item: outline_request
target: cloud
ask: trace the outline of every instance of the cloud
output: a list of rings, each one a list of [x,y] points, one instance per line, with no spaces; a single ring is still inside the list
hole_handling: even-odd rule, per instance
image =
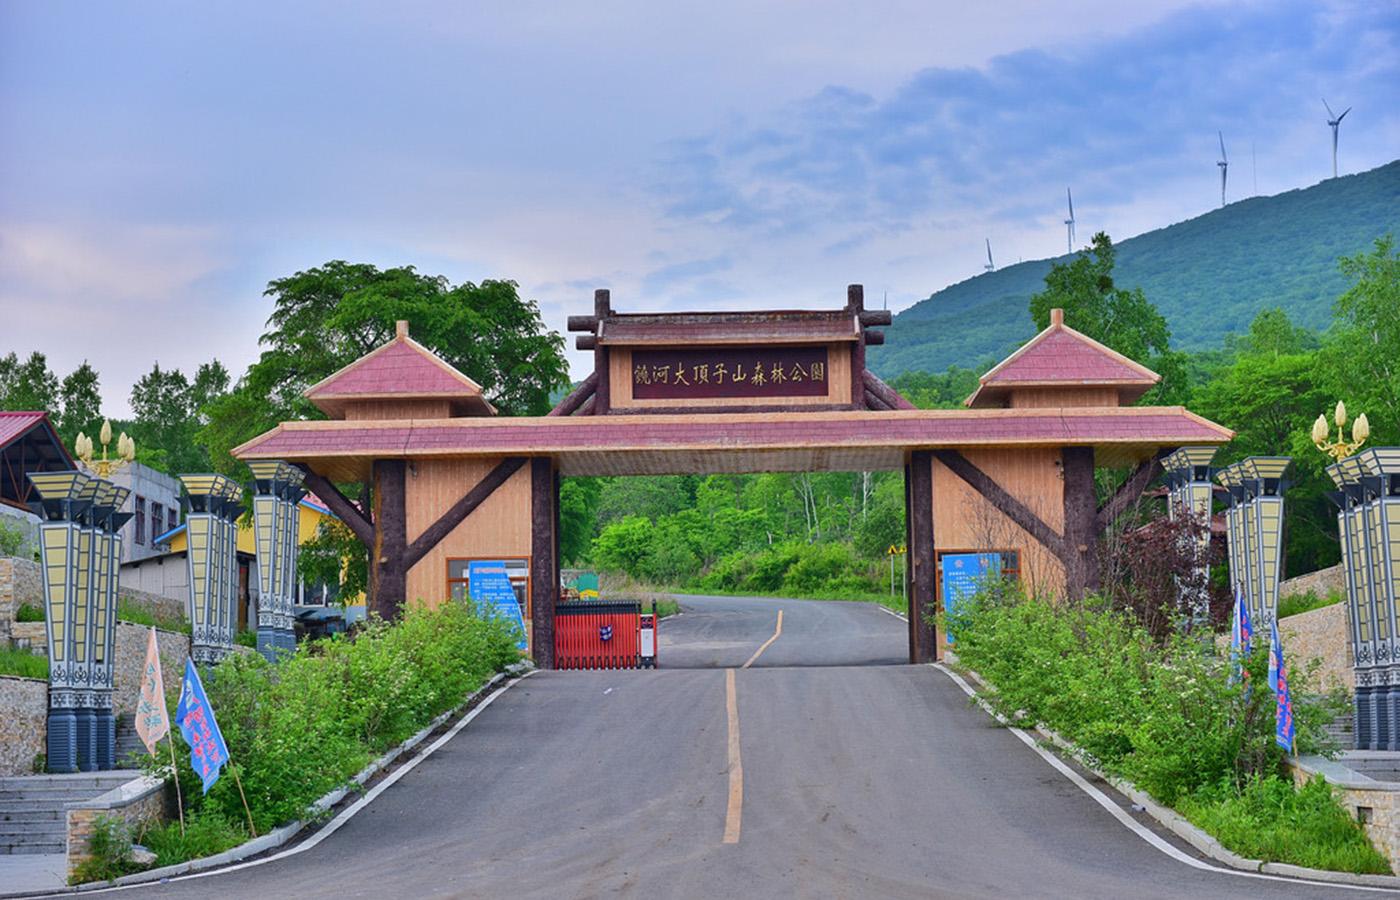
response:
[[[1100,195],[1124,205],[1170,181],[1213,171],[1215,131],[1224,131],[1239,173],[1246,155],[1245,135],[1269,147],[1288,138],[1298,116],[1312,114],[1319,91],[1329,84],[1369,111],[1367,128],[1381,134],[1396,130],[1400,106],[1394,103],[1400,68],[1395,12],[1384,4],[1347,7],[1295,4],[1186,10],[1127,36],[1003,54],[978,67],[925,68],[882,98],[835,84],[774,112],[762,125],[740,126],[673,142],[660,162],[659,192],[666,216],[757,234],[823,233],[840,250],[862,245],[871,235],[958,210],[975,210],[981,217],[1023,222],[1032,192],[1052,201],[1071,182],[1081,196]]]

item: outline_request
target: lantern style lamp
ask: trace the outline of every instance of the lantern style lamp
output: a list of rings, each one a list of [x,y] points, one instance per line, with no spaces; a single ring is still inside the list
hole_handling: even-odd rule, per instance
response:
[[[61,773],[77,772],[79,766],[77,715],[81,692],[86,688],[86,669],[82,670],[81,681],[75,657],[74,622],[77,616],[76,607],[87,600],[78,596],[81,518],[91,501],[83,499],[91,477],[77,469],[57,472],[27,473],[39,499],[33,506],[44,520],[40,527],[41,560],[43,569],[50,686],[47,720],[46,757],[49,771]]]
[[[1377,677],[1376,660],[1379,652],[1373,594],[1370,588],[1364,513],[1364,499],[1359,478],[1359,460],[1348,466],[1345,459],[1326,466],[1326,472],[1338,490],[1327,495],[1338,507],[1338,529],[1350,622],[1354,677],[1354,739],[1357,749],[1376,749],[1374,742],[1377,707],[1372,698]]]
[[[1199,592],[1191,601],[1195,621],[1204,621],[1209,616],[1209,562],[1210,522],[1213,506],[1213,487],[1210,480],[1212,461],[1218,449],[1212,446],[1190,446],[1177,449],[1163,459],[1169,493],[1169,514],[1173,519],[1179,516],[1191,516],[1198,522],[1192,550]]]
[[[258,599],[258,649],[268,660],[274,660],[281,652],[295,652],[295,636],[293,626],[297,584],[297,562],[299,515],[298,506],[303,495],[302,482],[305,474],[298,468],[280,460],[262,460],[249,463],[255,482],[255,495],[253,501]]]
[[[187,501],[187,569],[189,577],[188,611],[192,630],[192,659],[199,664],[217,665],[231,650],[233,634],[229,626],[229,556],[237,551],[228,537],[225,516],[231,492],[238,486],[225,476],[217,474],[181,475]]]
[[[1380,707],[1379,717],[1388,731],[1389,741],[1382,749],[1391,750],[1400,749],[1400,636],[1396,633],[1400,625],[1400,448],[1371,447],[1355,455],[1362,471],[1361,484],[1368,530],[1371,582],[1374,598],[1373,607],[1377,621],[1377,631],[1385,634],[1391,641],[1383,687],[1379,682],[1375,687]]]
[[[1254,570],[1254,594],[1251,611],[1256,627],[1262,630],[1269,628],[1276,616],[1278,588],[1283,556],[1284,491],[1290,486],[1285,476],[1291,464],[1291,458],[1255,456],[1241,461],[1239,470],[1246,500],[1246,527],[1250,533],[1246,545],[1252,556],[1249,562]]]

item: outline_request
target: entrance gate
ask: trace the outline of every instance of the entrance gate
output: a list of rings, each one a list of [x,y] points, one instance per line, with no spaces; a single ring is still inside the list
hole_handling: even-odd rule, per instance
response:
[[[983,377],[963,410],[918,410],[866,367],[867,348],[883,344],[889,312],[864,310],[861,286],[852,284],[841,309],[779,312],[622,314],[612,311],[608,291],[596,291],[593,315],[569,318],[578,348],[594,353],[594,371],[545,418],[499,418],[477,384],[412,339],[402,322],[394,339],[308,390],[307,395],[332,420],[287,422],[233,451],[241,460],[287,460],[306,471],[305,482],[370,550],[371,609],[391,618],[408,602],[444,603],[471,560],[515,560],[533,659],[546,668],[612,658],[589,644],[586,625],[560,603],[558,495],[561,476],[714,473],[904,470],[910,662],[935,660],[941,640],[931,618],[938,605],[935,561],[940,550],[1015,553],[1021,578],[1072,597],[1096,586],[1098,538],[1162,470],[1158,459],[1177,446],[1223,444],[1234,434],[1181,408],[1133,406],[1160,376],[1068,327],[1056,309],[1047,328]],[[1101,504],[1095,496],[1095,467],[1126,469],[1120,490]],[[373,510],[362,510],[335,487],[348,481],[372,485]]]

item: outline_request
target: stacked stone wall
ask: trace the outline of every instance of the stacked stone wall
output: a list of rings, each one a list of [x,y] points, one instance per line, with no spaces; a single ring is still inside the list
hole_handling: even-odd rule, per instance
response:
[[[113,708],[116,715],[134,713],[139,698],[141,677],[144,670],[147,643],[150,627],[128,623],[118,623],[114,656],[114,678]],[[183,633],[157,630],[157,642],[161,658],[162,680],[168,695],[178,691],[184,669],[184,662],[190,651],[190,636]]]
[[[1350,693],[1354,692],[1355,683],[1349,639],[1350,633],[1349,607],[1343,602],[1279,619],[1279,633],[1287,658],[1295,665],[1308,666],[1313,658],[1321,660],[1317,675],[1317,686],[1326,691],[1339,687]]]
[[[48,686],[47,681],[9,676],[0,676],[0,776],[23,775],[33,773],[36,756],[45,752],[46,722],[48,699]]]
[[[0,557],[0,644],[8,643],[13,638],[13,625],[19,608],[22,604],[43,605],[43,585],[40,565],[32,560],[13,557]]]
[[[1310,592],[1319,597],[1325,597],[1332,593],[1345,594],[1345,575],[1342,565],[1338,565],[1313,572],[1280,582],[1278,596],[1282,598],[1288,596],[1305,594]]]

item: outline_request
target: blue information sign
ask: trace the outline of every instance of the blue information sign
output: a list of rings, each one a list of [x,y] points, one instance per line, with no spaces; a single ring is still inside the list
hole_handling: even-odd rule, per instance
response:
[[[945,613],[950,616],[954,614],[964,600],[976,594],[987,576],[999,574],[1001,567],[1000,553],[967,553],[963,554],[946,554],[942,556],[943,601]],[[946,636],[948,643],[953,643],[955,639],[950,628]]]
[[[517,625],[521,636],[516,646],[522,651],[526,649],[525,630],[522,610],[508,575],[505,563],[500,561],[471,561],[468,565],[469,596],[483,614],[503,616]]]

